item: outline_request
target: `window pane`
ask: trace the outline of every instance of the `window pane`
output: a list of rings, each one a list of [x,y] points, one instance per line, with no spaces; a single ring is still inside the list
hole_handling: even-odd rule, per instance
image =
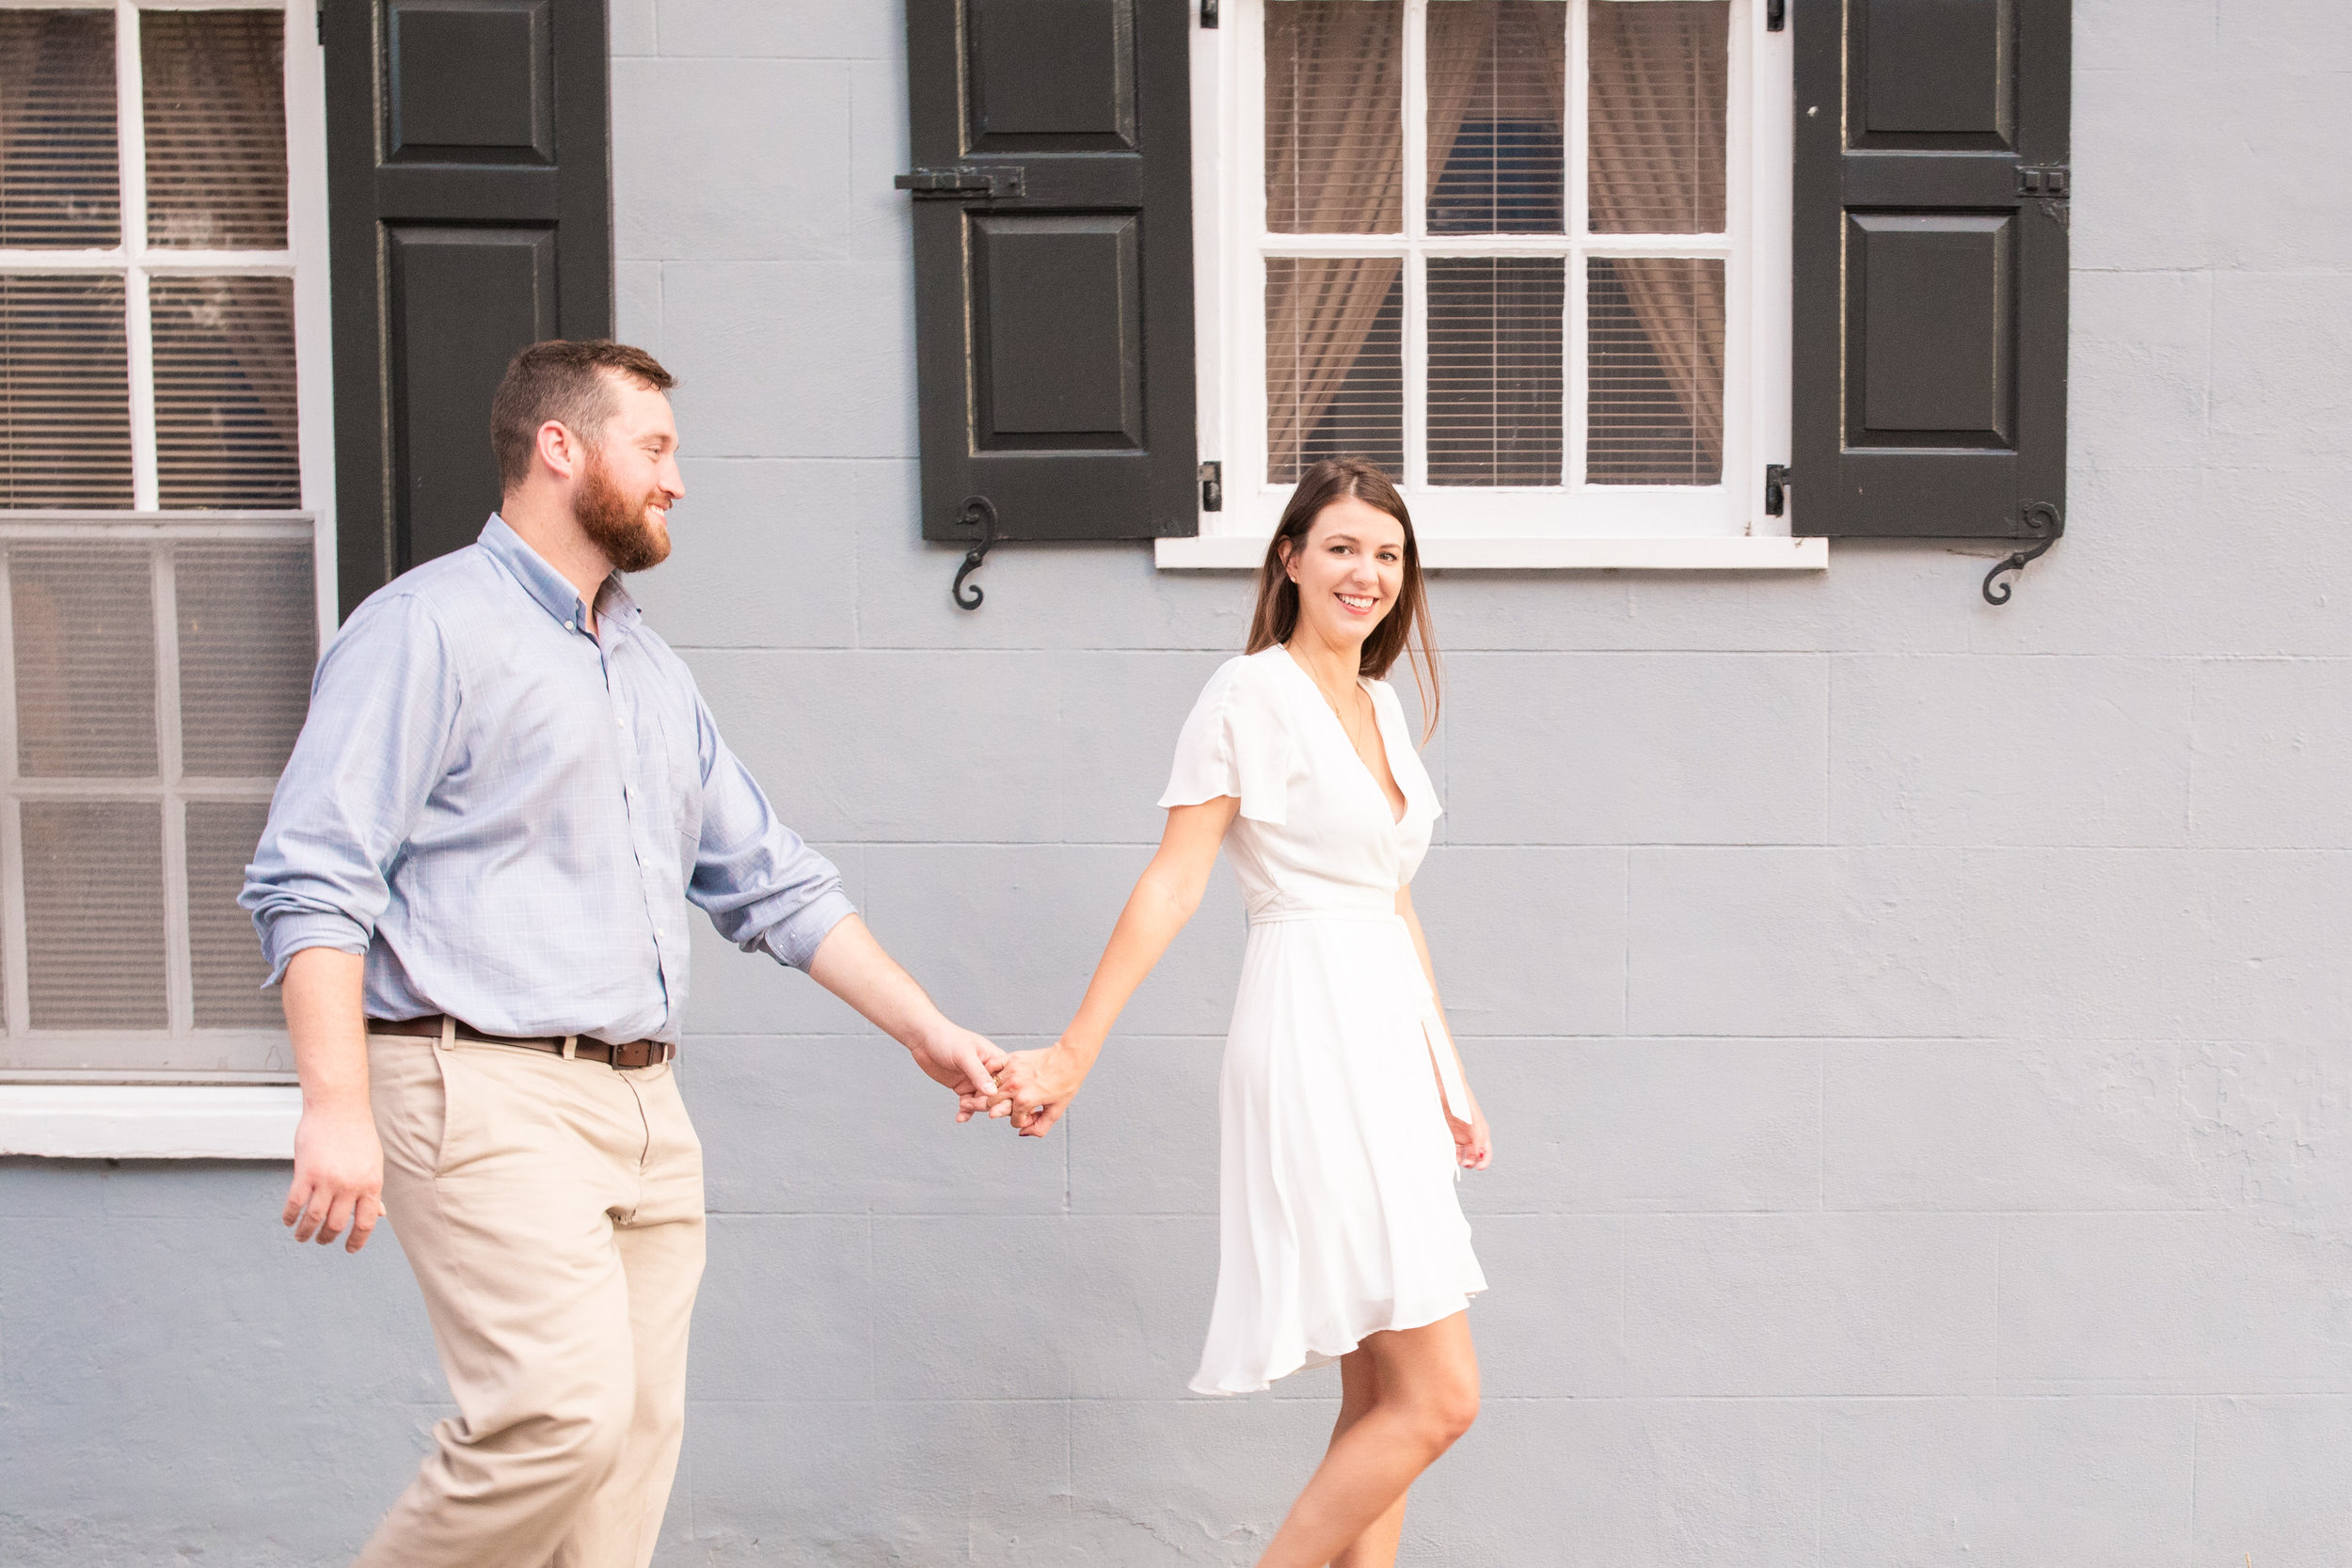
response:
[[[1395,0],[1269,0],[1264,11],[1266,227],[1273,232],[1393,233],[1403,230],[1402,5]]]
[[[151,560],[145,547],[56,544],[17,544],[8,552],[18,713],[19,770],[27,777],[158,777]]]
[[[260,990],[269,974],[250,916],[237,905],[245,871],[264,827],[269,806],[266,801],[190,801],[185,808],[188,892],[195,1022],[198,1027],[281,1027],[284,1016],[277,993]]]
[[[196,777],[274,778],[284,766],[304,718],[315,655],[315,595],[311,550],[306,543],[183,543],[175,547],[183,772]]]
[[[144,80],[149,239],[153,245],[229,249],[283,249],[287,244],[287,173],[283,89],[284,11],[150,11],[141,13],[140,44]]]
[[[1558,259],[1432,259],[1428,263],[1428,479],[1435,485],[1553,485],[1562,483],[1565,266]]]
[[[108,247],[120,240],[114,21],[112,12],[0,10],[0,246]]]
[[[153,325],[156,421],[161,500],[167,508],[294,508],[300,505],[292,280],[284,277],[155,277],[149,284]]]
[[[0,507],[128,507],[133,503],[123,278],[118,275],[0,276]]]
[[[1590,230],[1601,233],[1718,233],[1725,229],[1728,6],[1724,0],[1593,0],[1590,28]]]
[[[1587,479],[1594,483],[1709,485],[1721,483],[1724,410],[1724,272],[1721,260],[1594,258],[1588,263],[1589,388]]]
[[[1306,467],[1327,457],[1358,454],[1398,475],[1403,460],[1402,261],[1398,259],[1273,259],[1266,261],[1267,366],[1269,483],[1293,483]]]
[[[154,801],[80,801],[25,800],[20,806],[24,853],[24,888],[30,1022],[36,1029],[164,1029],[167,1024],[160,802]]]
[[[1431,233],[1561,232],[1565,229],[1564,132],[1566,5],[1558,0],[1433,0],[1427,11],[1428,153],[1429,206],[1427,227]]]

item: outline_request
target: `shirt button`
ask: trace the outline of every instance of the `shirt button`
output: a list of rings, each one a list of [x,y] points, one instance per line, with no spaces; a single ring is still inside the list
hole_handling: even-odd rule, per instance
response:
[[[626,727],[625,720],[616,714],[613,721],[615,727]]]

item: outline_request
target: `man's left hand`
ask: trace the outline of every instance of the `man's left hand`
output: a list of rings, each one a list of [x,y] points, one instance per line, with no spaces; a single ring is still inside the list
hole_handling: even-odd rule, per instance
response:
[[[929,1077],[956,1092],[959,1101],[958,1122],[967,1121],[977,1115],[986,1115],[993,1101],[1000,1097],[994,1075],[1008,1061],[1009,1055],[982,1036],[942,1020],[942,1025],[919,1037],[908,1046],[915,1062]]]

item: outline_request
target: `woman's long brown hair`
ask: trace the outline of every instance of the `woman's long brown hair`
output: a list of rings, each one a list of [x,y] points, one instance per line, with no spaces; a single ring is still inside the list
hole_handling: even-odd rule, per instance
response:
[[[1363,643],[1359,672],[1380,680],[1407,654],[1425,713],[1423,741],[1434,729],[1440,702],[1438,663],[1416,535],[1406,503],[1381,467],[1361,457],[1341,457],[1319,461],[1306,470],[1280,518],[1263,562],[1246,653],[1254,654],[1289,640],[1297,626],[1300,596],[1285,567],[1290,556],[1304,547],[1315,517],[1334,501],[1355,498],[1397,519],[1404,531],[1403,573],[1395,604]]]

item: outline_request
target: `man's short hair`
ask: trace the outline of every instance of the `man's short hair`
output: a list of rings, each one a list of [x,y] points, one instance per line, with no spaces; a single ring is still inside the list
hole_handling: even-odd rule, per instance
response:
[[[538,430],[549,420],[560,422],[593,448],[618,406],[608,371],[653,390],[665,391],[676,385],[674,376],[643,349],[607,340],[578,341],[551,340],[531,344],[513,356],[491,403],[490,434],[504,490],[513,492],[528,479]]]

